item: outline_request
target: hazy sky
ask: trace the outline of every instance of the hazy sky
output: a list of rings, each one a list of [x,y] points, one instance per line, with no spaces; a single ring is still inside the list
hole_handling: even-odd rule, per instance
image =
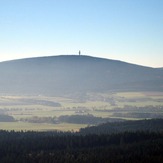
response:
[[[41,56],[69,54],[77,54],[80,49],[82,54],[106,58],[115,59],[137,64],[155,67],[163,67],[163,0],[0,0],[0,61],[18,58],[23,58]]]

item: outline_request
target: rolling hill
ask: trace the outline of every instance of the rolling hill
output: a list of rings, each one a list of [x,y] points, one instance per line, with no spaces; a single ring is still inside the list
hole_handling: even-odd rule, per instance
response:
[[[37,94],[56,95],[60,95],[68,93],[81,92],[86,92],[121,91],[163,91],[163,69],[147,67],[137,65],[115,60],[105,59],[92,57],[88,56],[63,55],[61,56],[57,56],[43,57],[15,60],[3,62],[0,63],[0,93],[9,94]]]

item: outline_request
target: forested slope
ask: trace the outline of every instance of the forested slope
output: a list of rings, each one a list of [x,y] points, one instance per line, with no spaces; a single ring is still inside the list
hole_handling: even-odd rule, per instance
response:
[[[163,119],[151,119],[147,120],[141,120],[131,121],[114,122],[110,122],[98,125],[99,126],[92,126],[85,128],[81,129],[80,132],[82,134],[110,134],[115,133],[128,132],[145,131],[156,132],[160,131],[163,132]]]

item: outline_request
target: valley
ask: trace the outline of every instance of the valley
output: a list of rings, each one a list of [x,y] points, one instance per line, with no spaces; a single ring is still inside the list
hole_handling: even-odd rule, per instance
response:
[[[1,115],[7,115],[12,117],[13,119],[6,120],[0,118],[0,129],[7,130],[14,130],[18,131],[22,130],[47,131],[51,130],[72,131],[77,131],[81,128],[92,125],[96,125],[101,123],[110,122],[129,120],[135,120],[157,118],[163,118],[163,92],[104,92],[102,93],[84,93],[68,94],[61,97],[57,96],[45,96],[41,95],[37,96],[21,95],[0,95],[0,111]]]

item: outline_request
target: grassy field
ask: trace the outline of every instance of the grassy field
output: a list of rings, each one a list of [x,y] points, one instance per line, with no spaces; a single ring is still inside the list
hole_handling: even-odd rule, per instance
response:
[[[14,122],[0,122],[0,130],[10,130],[21,131],[21,130],[25,131],[29,130],[36,131],[50,131],[54,130],[69,131],[77,131],[81,128],[83,128],[87,126],[88,125],[82,124],[72,124],[68,123],[54,124],[43,123],[39,124],[41,123],[36,123]]]
[[[121,112],[126,106],[135,107],[135,106],[140,107],[147,107],[152,106],[154,107],[163,106],[163,92],[121,92],[113,93],[107,92],[109,93],[90,93],[74,97],[70,96],[57,97],[47,96],[35,96],[1,95],[0,98],[0,114],[5,114],[13,116],[18,122],[0,122],[0,129],[15,130],[65,130],[77,130],[82,127],[84,127],[87,125],[72,124],[68,124],[64,123],[56,124],[43,123],[39,124],[35,123],[29,123],[20,121],[21,119],[26,118],[35,117],[33,116],[42,117],[58,117],[64,115],[68,115],[85,114],[83,115],[91,114],[95,116],[105,118],[109,117],[113,117],[114,110],[120,109],[118,111],[122,113],[129,113],[134,111],[132,109],[125,112]],[[147,109],[142,113],[152,113],[153,111]],[[163,113],[163,109],[157,109],[156,113]],[[119,118],[130,119],[134,119],[133,117],[129,117],[124,116]],[[141,112],[140,109],[133,112]],[[55,103],[60,104],[59,106],[55,106]],[[118,116],[115,117],[118,118]]]

